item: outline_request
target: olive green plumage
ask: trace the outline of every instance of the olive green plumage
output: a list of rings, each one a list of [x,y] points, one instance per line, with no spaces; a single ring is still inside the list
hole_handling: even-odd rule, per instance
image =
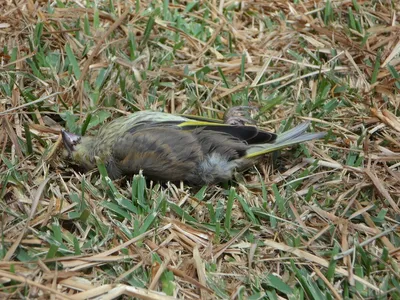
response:
[[[105,163],[109,176],[113,179],[126,175],[136,174],[141,170],[150,179],[161,181],[184,181],[191,185],[198,185],[211,184],[229,180],[235,170],[241,170],[252,165],[257,157],[284,147],[306,141],[323,137],[326,133],[305,133],[309,123],[304,123],[278,136],[273,133],[263,131],[254,126],[238,125],[236,121],[227,121],[236,125],[223,124],[218,120],[201,120],[196,117],[178,115],[156,112],[142,111],[126,116],[118,118],[109,123],[102,126],[96,135],[80,137],[63,131],[63,140],[69,156],[74,163],[88,170],[96,168],[96,156]]]

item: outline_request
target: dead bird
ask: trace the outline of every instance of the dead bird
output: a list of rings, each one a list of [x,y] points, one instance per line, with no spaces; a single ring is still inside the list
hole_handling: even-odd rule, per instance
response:
[[[309,126],[309,122],[302,123],[290,130],[278,135],[274,133],[261,130],[255,126],[245,124],[253,121],[244,117],[243,111],[247,107],[233,107],[225,113],[224,124],[219,120],[204,119],[200,117],[169,114],[160,112],[142,111],[118,118],[102,126],[95,136],[79,136],[62,130],[62,136],[67,156],[75,164],[87,170],[95,169],[96,165],[96,156],[104,163],[111,179],[115,179],[136,174],[141,170],[148,179],[164,182],[168,181],[175,182],[183,181],[190,185],[195,186],[225,182],[232,178],[234,171],[242,171],[252,166],[259,157],[279,149],[307,141],[325,137],[326,132],[310,133],[305,133]]]

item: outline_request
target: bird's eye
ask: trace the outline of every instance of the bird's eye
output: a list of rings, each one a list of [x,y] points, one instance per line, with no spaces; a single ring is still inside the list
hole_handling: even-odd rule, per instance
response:
[[[72,145],[75,146],[80,143],[81,139],[81,137],[78,138],[72,141]]]

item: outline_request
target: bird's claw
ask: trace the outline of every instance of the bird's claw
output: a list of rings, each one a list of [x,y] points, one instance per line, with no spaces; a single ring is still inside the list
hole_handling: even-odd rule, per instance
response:
[[[243,126],[247,124],[256,124],[256,122],[252,117],[252,113],[254,112],[258,112],[258,108],[257,108],[253,106],[236,106],[230,108],[225,112],[224,117],[224,123],[227,124],[237,126]]]

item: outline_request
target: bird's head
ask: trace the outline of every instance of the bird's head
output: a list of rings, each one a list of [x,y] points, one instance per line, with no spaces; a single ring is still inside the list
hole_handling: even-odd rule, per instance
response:
[[[63,130],[61,131],[62,135],[63,143],[68,153],[68,156],[72,157],[73,152],[75,151],[76,147],[81,141],[81,136]]]
[[[87,170],[93,169],[95,166],[94,160],[91,154],[92,142],[92,137],[84,137],[62,130],[62,137],[64,146],[63,157],[69,160],[74,164]]]

